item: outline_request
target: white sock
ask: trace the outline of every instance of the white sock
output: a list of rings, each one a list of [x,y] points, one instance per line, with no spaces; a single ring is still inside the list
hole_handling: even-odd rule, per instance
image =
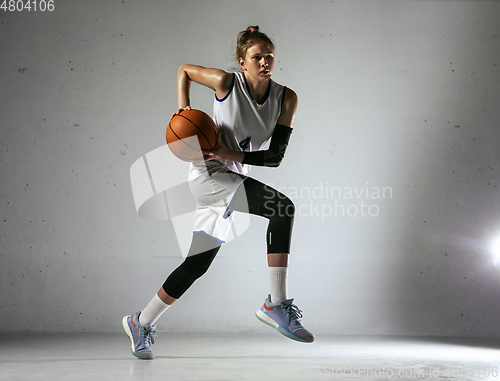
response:
[[[142,326],[149,325],[153,325],[158,319],[170,306],[162,301],[156,293],[153,298],[149,303],[144,309],[139,316],[139,324]]]
[[[279,303],[283,300],[287,298],[287,267],[269,267],[270,280],[271,292],[271,303]]]

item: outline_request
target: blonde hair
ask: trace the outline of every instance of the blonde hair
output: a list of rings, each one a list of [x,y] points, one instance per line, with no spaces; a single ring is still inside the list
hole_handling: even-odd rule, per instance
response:
[[[249,26],[247,29],[239,33],[237,37],[237,42],[235,56],[237,62],[240,57],[244,59],[246,55],[247,50],[257,42],[263,42],[267,44],[274,50],[274,44],[270,38],[265,34],[261,32],[259,26]]]

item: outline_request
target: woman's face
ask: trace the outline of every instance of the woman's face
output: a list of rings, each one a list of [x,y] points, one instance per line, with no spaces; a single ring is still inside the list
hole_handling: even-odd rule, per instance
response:
[[[246,50],[245,60],[240,57],[239,61],[241,68],[249,74],[253,78],[260,80],[269,79],[272,74],[274,66],[274,49],[264,42],[257,42]]]

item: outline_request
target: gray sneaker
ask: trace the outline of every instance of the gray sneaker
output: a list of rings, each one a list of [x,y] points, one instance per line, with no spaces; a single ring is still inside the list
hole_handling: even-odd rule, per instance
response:
[[[305,329],[300,320],[302,317],[302,312],[297,306],[293,304],[293,299],[288,299],[284,300],[279,303],[271,303],[271,296],[269,295],[262,307],[256,311],[256,317],[263,322],[278,330],[281,333],[289,338],[297,341],[310,343],[314,341],[314,336],[306,329]]]
[[[156,325],[142,326],[139,323],[139,316],[141,312],[135,313],[137,314],[126,316],[122,320],[122,325],[125,332],[129,337],[131,341],[131,350],[133,355],[141,359],[153,359],[154,357],[150,347],[154,342],[154,338],[159,337],[155,331]]]

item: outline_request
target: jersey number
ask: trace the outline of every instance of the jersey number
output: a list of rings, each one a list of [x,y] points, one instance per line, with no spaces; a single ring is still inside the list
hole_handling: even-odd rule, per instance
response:
[[[247,137],[247,138],[239,142],[239,144],[240,148],[244,151],[248,150],[248,149],[250,145],[251,137]]]

